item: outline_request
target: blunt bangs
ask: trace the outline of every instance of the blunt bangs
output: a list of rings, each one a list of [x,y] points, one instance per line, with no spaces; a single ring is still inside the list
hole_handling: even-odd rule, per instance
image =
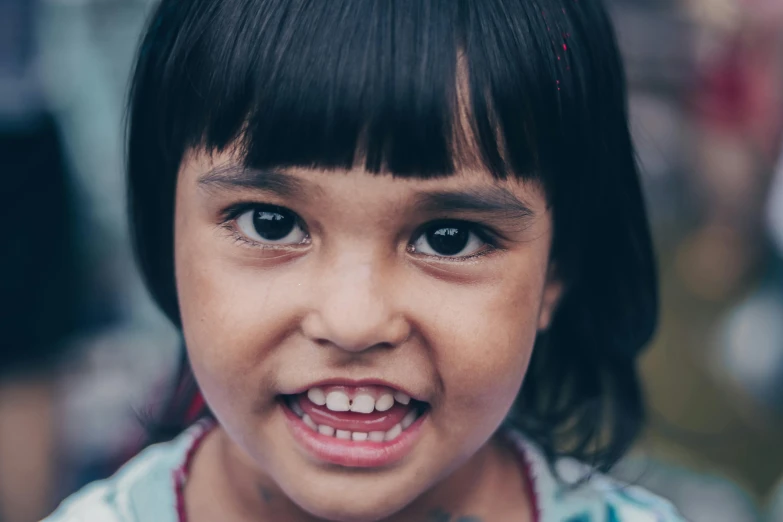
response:
[[[344,170],[361,164],[368,172],[389,172],[398,176],[424,178],[451,174],[463,166],[467,156],[474,156],[495,176],[539,177],[556,171],[570,140],[585,140],[592,118],[607,114],[595,101],[608,101],[615,78],[606,78],[606,85],[599,87],[606,97],[590,93],[584,77],[598,74],[600,56],[588,43],[607,31],[586,30],[589,25],[606,23],[588,3],[571,0],[540,2],[420,0],[342,0],[337,2],[252,0],[196,1],[172,9],[162,5],[142,51],[152,55],[141,73],[156,91],[134,93],[149,112],[163,154],[178,161],[184,149],[198,147],[217,152],[238,143],[246,165],[258,168],[293,166]],[[587,23],[576,23],[587,14]]]
[[[621,456],[641,429],[643,411],[634,358],[651,337],[657,320],[656,275],[645,209],[627,121],[625,81],[613,30],[600,0],[163,0],[153,15],[139,51],[129,104],[128,153],[130,204],[136,251],[142,271],[156,301],[175,324],[180,325],[174,276],[173,247],[174,196],[180,163],[188,150],[235,151],[248,168],[300,167],[330,170],[362,167],[369,172],[424,179],[450,175],[464,168],[481,168],[499,179],[510,177],[542,183],[554,219],[553,266],[567,289],[548,332],[540,335],[521,394],[509,419],[553,456],[568,453],[605,469]]]

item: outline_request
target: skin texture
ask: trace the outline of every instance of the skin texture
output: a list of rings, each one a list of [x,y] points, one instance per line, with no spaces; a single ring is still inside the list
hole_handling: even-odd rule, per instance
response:
[[[519,465],[502,442],[493,437],[521,387],[538,329],[546,328],[561,291],[549,265],[552,219],[540,187],[515,181],[494,181],[486,172],[466,171],[434,180],[407,180],[355,170],[326,172],[298,169],[284,171],[297,185],[290,193],[235,186],[228,167],[234,163],[230,154],[189,154],[182,163],[176,195],[175,262],[183,329],[193,369],[204,396],[220,424],[197,453],[185,494],[189,520],[363,521],[378,520],[483,520],[516,519],[530,510]],[[382,379],[406,389],[432,406],[416,445],[402,461],[382,469],[350,469],[321,463],[294,442],[277,399],[280,394],[331,378]],[[303,244],[274,246],[250,243],[236,220],[224,222],[223,213],[229,206],[249,202],[278,205],[299,215],[309,237]],[[427,254],[417,239],[426,223],[445,218],[476,222],[501,235],[497,249],[481,247],[477,256],[456,261]],[[424,193],[449,191],[483,193],[498,189],[527,206],[530,212],[433,209],[419,205]]]

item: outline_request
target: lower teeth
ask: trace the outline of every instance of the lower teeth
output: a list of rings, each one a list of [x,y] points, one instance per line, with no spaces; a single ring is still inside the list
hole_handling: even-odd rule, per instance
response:
[[[330,426],[316,424],[312,418],[303,411],[297,400],[287,400],[287,402],[291,410],[312,430],[326,436],[332,436],[344,440],[381,442],[394,440],[406,429],[410,427],[422,413],[422,409],[417,407],[408,412],[401,422],[397,424],[386,432],[380,431],[368,432],[352,432],[344,430],[337,430]]]

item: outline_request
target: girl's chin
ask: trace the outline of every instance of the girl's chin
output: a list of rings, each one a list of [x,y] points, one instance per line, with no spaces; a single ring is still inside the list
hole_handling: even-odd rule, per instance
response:
[[[381,520],[385,520],[396,515],[402,520],[417,520],[417,518],[407,518],[401,516],[408,507],[421,493],[420,491],[404,491],[397,488],[394,492],[368,491],[357,488],[352,494],[347,492],[345,487],[308,488],[304,490],[299,484],[296,491],[291,491],[290,498],[300,509],[319,520],[341,522],[365,522]]]

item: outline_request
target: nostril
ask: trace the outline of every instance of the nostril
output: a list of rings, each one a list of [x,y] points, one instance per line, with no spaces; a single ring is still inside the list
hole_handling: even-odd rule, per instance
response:
[[[374,343],[352,342],[345,337],[340,339],[318,338],[312,340],[320,347],[325,348],[336,348],[344,351],[355,352],[361,352],[371,350],[375,350],[384,351],[392,349],[402,343],[392,343],[387,341]]]
[[[380,349],[384,350],[399,346],[408,340],[411,334],[411,325],[405,317],[399,314],[391,314],[380,310],[375,313],[365,310],[355,313],[345,309],[330,308],[311,311],[301,322],[301,331],[305,337],[322,347],[335,347],[345,351],[357,352],[373,349]]]

